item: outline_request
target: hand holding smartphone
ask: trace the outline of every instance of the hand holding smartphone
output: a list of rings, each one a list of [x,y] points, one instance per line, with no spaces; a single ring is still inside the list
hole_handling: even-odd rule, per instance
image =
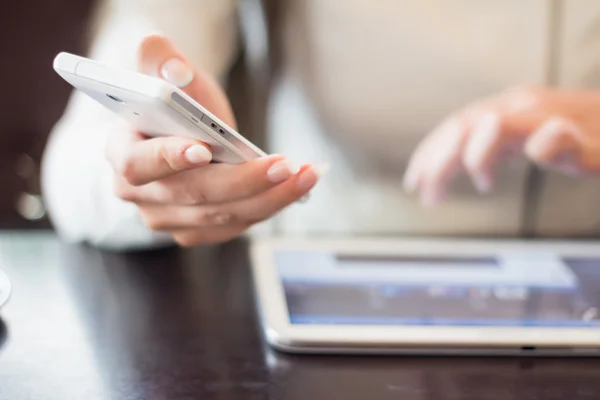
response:
[[[170,232],[178,243],[185,245],[226,241],[242,233],[251,225],[268,218],[306,195],[317,182],[322,172],[320,168],[308,164],[296,169],[282,155],[268,155],[233,129],[234,122],[228,101],[219,86],[207,76],[191,68],[186,60],[165,37],[148,36],[141,44],[139,51],[139,68],[144,74],[112,68],[88,59],[64,53],[57,55],[54,65],[56,71],[71,84],[128,122],[129,131],[109,132],[107,157],[115,171],[115,189],[117,197],[137,204],[143,220],[150,229]]]

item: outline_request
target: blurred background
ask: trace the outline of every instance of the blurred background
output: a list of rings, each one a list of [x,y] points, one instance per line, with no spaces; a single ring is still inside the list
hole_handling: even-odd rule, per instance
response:
[[[0,99],[0,229],[26,229],[50,227],[40,194],[39,165],[48,134],[62,113],[71,89],[52,70],[52,60],[58,51],[80,52],[85,48],[87,28],[95,0],[59,0],[47,1],[23,0],[3,3],[0,15],[0,50],[3,55],[3,61],[0,65],[0,84],[4,92]]]
[[[48,1],[25,0],[3,4],[0,16],[0,47],[5,61],[0,64],[0,84],[5,90],[0,102],[0,229],[50,229],[51,225],[44,205],[40,187],[40,164],[44,148],[53,125],[57,122],[65,108],[72,88],[53,71],[52,62],[57,53],[64,51],[76,54],[85,55],[90,42],[94,16],[102,2],[97,0],[58,0]],[[243,50],[238,56],[229,76],[228,93],[235,110],[240,129],[256,143],[262,146],[262,139],[251,133],[261,130],[265,94],[258,86],[266,83],[267,69],[255,69],[252,81],[247,79],[247,61]],[[246,1],[243,11],[250,19],[257,16],[255,11],[260,0]],[[269,8],[278,8],[274,1]],[[256,27],[246,26],[252,31]],[[252,101],[248,101],[251,92]]]
[[[334,166],[323,183],[313,192],[310,206],[288,210],[276,222],[278,233],[452,235],[598,237],[600,214],[595,212],[600,196],[600,182],[593,179],[577,179],[550,171],[541,170],[523,157],[499,164],[492,197],[480,194],[465,173],[458,177],[447,199],[439,207],[427,208],[401,187],[401,179],[417,145],[448,116],[471,104],[515,86],[541,85],[552,88],[596,89],[600,84],[599,31],[600,2],[588,0],[484,1],[473,0],[396,2],[388,0],[375,3],[358,0],[319,2],[315,0],[208,0],[168,2],[139,0],[55,0],[50,2],[25,0],[8,3],[2,8],[0,41],[5,59],[0,68],[0,81],[5,90],[0,100],[0,228],[46,228],[50,227],[40,193],[39,174],[40,162],[48,134],[64,109],[71,89],[52,69],[52,60],[60,50],[85,55],[93,17],[99,3],[110,4],[116,10],[105,27],[108,32],[123,24],[115,36],[126,42],[138,27],[165,30],[197,64],[227,47],[226,39],[237,36],[215,70],[228,91],[238,122],[240,132],[265,150],[283,154],[297,162],[328,162]],[[208,19],[207,41],[185,40],[207,32],[197,31],[201,18]],[[140,23],[127,31],[130,21]],[[574,193],[579,207],[572,208]],[[444,146],[433,146],[438,153]]]

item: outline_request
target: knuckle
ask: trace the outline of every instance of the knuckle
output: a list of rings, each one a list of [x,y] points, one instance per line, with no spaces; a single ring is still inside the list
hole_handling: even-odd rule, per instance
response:
[[[238,219],[236,217],[233,213],[216,208],[199,208],[196,217],[195,223],[200,226],[221,226],[226,225],[235,224]]]
[[[540,87],[533,85],[518,85],[510,88],[505,92],[506,94],[516,96],[522,96],[538,94],[542,89]]]
[[[116,197],[120,198],[122,200],[130,202],[135,202],[136,200],[135,191],[129,186],[117,178],[113,186],[113,191]]]
[[[547,129],[551,130],[555,135],[561,138],[566,138],[578,133],[579,131],[578,127],[571,121],[563,117],[559,116],[554,116],[549,119],[546,123]]]
[[[186,190],[178,191],[171,192],[170,198],[170,202],[180,204],[187,206],[195,206],[201,204],[196,199],[195,195],[190,192]]]
[[[188,192],[188,196],[187,197],[189,202],[193,204],[202,204],[207,202],[208,200],[207,196],[204,190],[200,187]]]
[[[203,204],[206,200],[202,195],[198,195],[194,192],[192,192],[185,190],[180,191],[171,192],[171,202],[188,206],[198,206]]]
[[[189,163],[186,159],[185,152],[189,148],[189,144],[186,142],[179,143],[179,141],[170,141],[168,142],[161,142],[157,144],[154,150],[156,153],[156,158],[162,161],[166,166],[170,170],[174,173],[180,172],[185,170],[189,167]]]
[[[178,201],[185,205],[191,206],[200,205],[209,202],[209,199],[203,186],[201,182],[196,179],[190,179],[189,175],[188,177],[179,183],[175,192],[175,196],[177,197]]]
[[[166,229],[164,218],[161,218],[161,214],[154,209],[142,206],[138,206],[139,213],[142,220],[145,226],[154,231],[160,231]]]
[[[197,188],[193,188],[188,184],[183,184],[178,181],[166,181],[162,182],[158,181],[156,183],[163,191],[167,202],[187,206],[196,206],[200,205],[206,201],[204,196]]]
[[[183,169],[180,161],[182,157],[182,152],[178,152],[170,150],[164,143],[160,143],[160,144],[156,146],[155,150],[159,159],[162,159],[169,169],[174,172],[178,172]]]
[[[543,106],[546,98],[544,89],[533,85],[525,85],[513,88],[507,92],[508,100],[513,106],[517,105],[519,109],[535,108]]]

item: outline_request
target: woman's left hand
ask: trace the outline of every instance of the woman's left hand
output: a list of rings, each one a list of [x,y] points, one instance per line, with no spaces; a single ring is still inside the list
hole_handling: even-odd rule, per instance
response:
[[[600,173],[600,92],[585,91],[571,92],[541,88],[518,88],[506,92],[498,96],[475,103],[451,116],[422,141],[412,156],[404,180],[405,189],[411,192],[418,191],[424,205],[434,205],[442,201],[454,175],[463,172],[468,173],[476,188],[483,193],[491,191],[494,184],[494,170],[499,163],[515,156],[523,156],[543,168],[553,169],[572,176]]]

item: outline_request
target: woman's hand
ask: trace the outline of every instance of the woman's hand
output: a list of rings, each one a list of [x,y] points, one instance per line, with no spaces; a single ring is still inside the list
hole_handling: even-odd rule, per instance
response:
[[[404,180],[405,188],[409,191],[419,191],[423,204],[433,205],[442,201],[452,178],[458,173],[465,172],[469,174],[476,188],[481,192],[488,192],[493,188],[495,167],[501,162],[515,156],[524,156],[541,167],[552,169],[571,175],[594,174],[600,172],[600,92],[583,91],[571,92],[540,88],[521,88],[508,91],[496,97],[472,104],[449,118],[423,140],[412,156]]]
[[[185,246],[224,241],[240,235],[253,224],[267,219],[285,207],[305,196],[317,182],[320,174],[319,168],[308,165],[296,169],[282,156],[274,155],[236,165],[210,164],[212,156],[209,146],[197,140],[180,137],[147,138],[142,132],[115,131],[111,135],[107,145],[107,158],[115,170],[115,192],[118,197],[136,204],[146,225],[151,229],[170,232],[179,244]],[[160,36],[150,36],[140,45],[139,64],[141,72],[165,79],[182,89],[229,125],[235,127],[234,117],[225,94],[214,80],[199,71],[195,71],[167,39]]]

